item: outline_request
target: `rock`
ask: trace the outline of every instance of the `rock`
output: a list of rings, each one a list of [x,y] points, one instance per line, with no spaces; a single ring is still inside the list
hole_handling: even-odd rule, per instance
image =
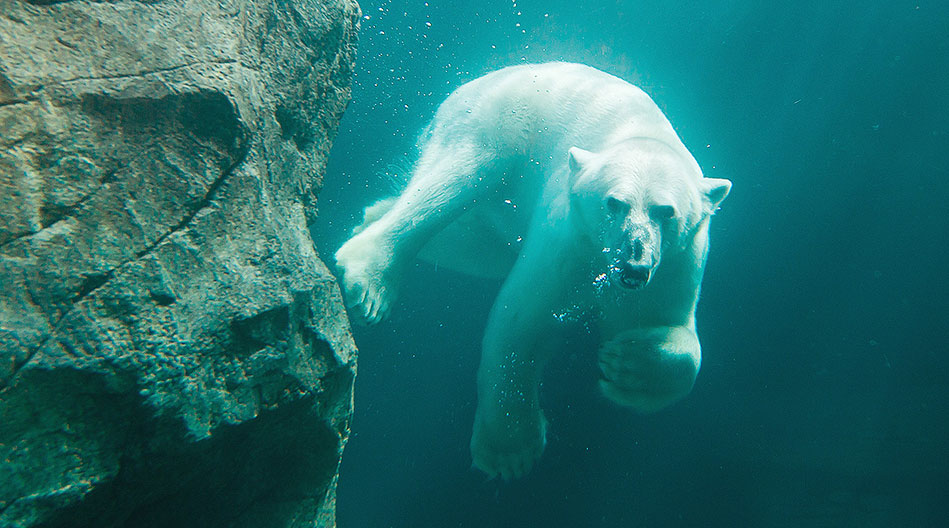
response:
[[[0,1],[0,311],[0,527],[333,526],[337,471],[351,416],[355,351],[336,282],[318,257],[306,227],[316,211],[316,197],[329,147],[350,94],[358,8],[353,0]]]

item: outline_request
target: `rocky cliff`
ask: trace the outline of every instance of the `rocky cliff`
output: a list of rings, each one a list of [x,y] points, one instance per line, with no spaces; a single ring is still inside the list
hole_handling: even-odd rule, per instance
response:
[[[336,283],[316,254],[308,229],[330,144],[350,93],[358,8],[353,0],[120,0],[112,1],[0,0],[0,527],[333,526],[337,470],[351,415],[355,352]]]

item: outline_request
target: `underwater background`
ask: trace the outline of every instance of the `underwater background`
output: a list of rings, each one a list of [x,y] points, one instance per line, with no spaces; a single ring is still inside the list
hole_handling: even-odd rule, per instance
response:
[[[947,338],[949,251],[949,4],[941,1],[801,1],[783,5],[745,0],[690,2],[485,0],[480,2],[364,1],[353,100],[343,119],[326,174],[313,235],[327,263],[372,201],[394,193],[417,134],[451,90],[491,70],[524,62],[563,60],[589,64],[639,85],[658,103],[708,176],[732,179],[734,189],[711,223],[711,249],[697,316],[704,365],[688,398],[654,415],[638,415],[608,402],[597,393],[594,351],[579,330],[547,372],[541,395],[549,423],[546,453],[527,477],[513,482],[489,481],[471,468],[468,445],[475,405],[475,378],[484,323],[499,282],[468,277],[419,262],[412,270],[388,322],[353,329],[360,350],[353,435],[343,458],[338,495],[338,523],[342,528],[391,527],[943,526],[949,511],[949,348]]]

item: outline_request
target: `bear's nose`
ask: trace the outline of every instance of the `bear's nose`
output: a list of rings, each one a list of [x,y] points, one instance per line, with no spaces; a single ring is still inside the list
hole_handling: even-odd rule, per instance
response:
[[[634,240],[632,246],[632,259],[636,261],[642,260],[644,251],[644,245],[641,239],[638,238]]]
[[[649,280],[651,272],[651,268],[649,266],[634,264],[630,262],[625,262],[622,266],[621,283],[628,288],[639,288],[645,285]]]

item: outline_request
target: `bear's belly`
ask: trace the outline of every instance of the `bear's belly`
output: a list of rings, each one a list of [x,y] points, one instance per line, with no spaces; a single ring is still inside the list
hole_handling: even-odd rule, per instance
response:
[[[498,198],[483,204],[478,204],[469,209],[430,240],[419,253],[420,258],[435,265],[474,276],[488,278],[503,278],[507,276],[515,262],[522,245],[529,223],[529,207],[512,198]]]

